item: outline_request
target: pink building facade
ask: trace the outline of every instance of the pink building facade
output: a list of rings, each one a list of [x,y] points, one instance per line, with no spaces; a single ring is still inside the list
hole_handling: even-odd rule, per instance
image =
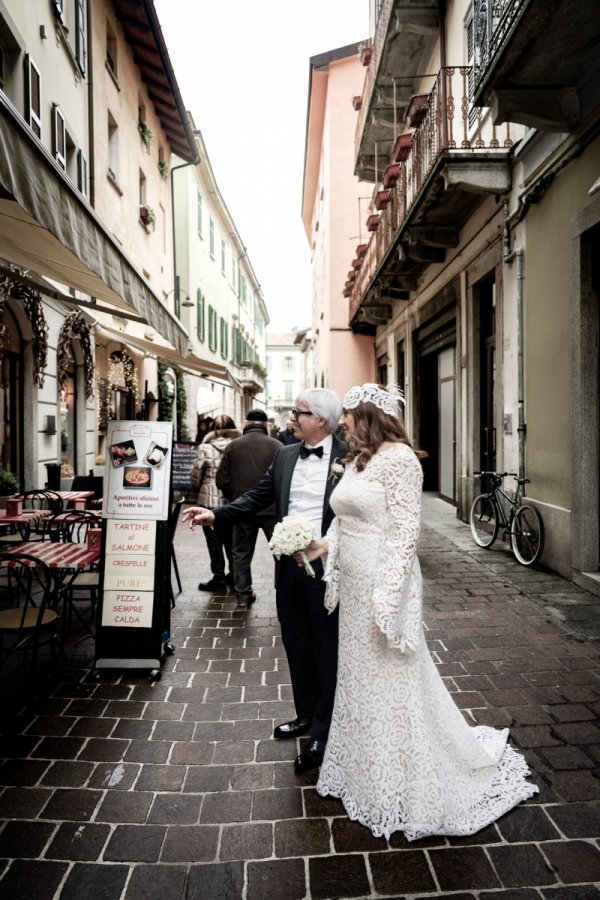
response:
[[[367,235],[363,220],[368,201],[362,199],[367,192],[354,175],[354,136],[357,118],[352,99],[362,94],[365,70],[361,64],[358,45],[354,44],[310,58],[310,68],[302,211],[303,224],[311,249],[312,275],[313,386],[330,388],[343,395],[352,384],[376,380],[376,364],[373,336],[353,332],[349,325],[348,300],[343,294],[343,286],[347,277],[348,263],[357,245],[366,241]]]

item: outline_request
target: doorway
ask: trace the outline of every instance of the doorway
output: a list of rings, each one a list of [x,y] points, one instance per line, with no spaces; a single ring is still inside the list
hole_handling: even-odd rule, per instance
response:
[[[456,399],[455,350],[455,330],[446,328],[444,335],[437,332],[435,340],[420,342],[419,381],[419,448],[427,452],[428,456],[423,462],[424,476],[424,490],[437,492],[441,498],[451,503],[456,504],[456,435],[455,412]]]
[[[484,471],[496,471],[496,410],[495,406],[496,384],[496,288],[495,279],[493,275],[478,284],[480,335],[480,407],[479,411],[480,429],[480,469]]]

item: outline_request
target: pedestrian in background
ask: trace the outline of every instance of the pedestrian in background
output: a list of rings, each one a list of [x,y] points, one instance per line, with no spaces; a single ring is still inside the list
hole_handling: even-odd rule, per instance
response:
[[[286,424],[285,428],[279,431],[277,438],[282,444],[287,445],[295,444],[300,442],[299,438],[295,436],[294,429],[294,423],[290,418]]]
[[[281,446],[279,441],[269,436],[267,414],[261,409],[252,409],[247,414],[242,437],[230,443],[224,450],[221,462],[216,474],[216,484],[228,501],[234,500],[254,487],[264,476]],[[277,520],[275,504],[233,521],[232,550],[234,585],[238,608],[245,609],[257,598],[253,588],[251,565],[259,529],[270,541]]]
[[[198,448],[190,474],[191,485],[197,492],[197,502],[203,506],[218,507],[226,503],[226,499],[216,485],[216,473],[222,459],[222,454],[231,441],[241,436],[241,432],[236,428],[234,420],[228,415],[219,415],[213,421],[213,429],[206,436]],[[202,591],[225,591],[227,587],[233,588],[232,545],[232,528],[229,522],[219,522],[213,527],[203,527],[209,553],[211,570],[211,580],[199,582],[198,589]],[[226,574],[225,559],[227,559],[230,571]]]

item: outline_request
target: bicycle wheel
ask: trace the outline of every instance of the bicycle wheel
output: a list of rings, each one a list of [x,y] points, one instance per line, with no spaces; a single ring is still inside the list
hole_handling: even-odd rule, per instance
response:
[[[543,551],[544,543],[544,526],[540,515],[534,507],[525,504],[518,508],[511,523],[510,535],[511,545],[514,555],[521,564],[527,566],[531,565],[539,559]]]
[[[493,544],[497,536],[499,527],[497,510],[493,498],[488,494],[480,494],[473,502],[470,513],[470,524],[473,537],[476,543],[483,548],[488,548]]]

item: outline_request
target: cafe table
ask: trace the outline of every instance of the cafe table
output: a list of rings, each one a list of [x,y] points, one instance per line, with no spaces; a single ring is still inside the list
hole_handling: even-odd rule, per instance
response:
[[[5,553],[26,554],[35,559],[24,564],[32,567],[36,565],[35,560],[39,560],[47,565],[53,576],[54,584],[55,602],[59,602],[62,596],[64,608],[63,615],[63,642],[66,635],[66,608],[70,601],[68,589],[70,583],[77,574],[82,571],[92,569],[99,559],[100,555],[100,544],[89,548],[87,543],[69,543],[35,542],[25,541],[6,549]],[[94,635],[81,617],[74,603],[70,603],[70,607],[84,627],[88,628],[89,633]]]
[[[6,509],[0,509],[0,529],[9,526],[16,537],[17,531],[24,542],[27,539],[31,526],[36,524],[39,520],[52,514],[52,510],[24,510],[17,514],[8,515]]]
[[[88,498],[94,496],[94,490],[77,490],[73,491],[65,490],[52,490],[51,494],[60,497],[65,505],[69,505],[74,508],[84,508]],[[23,495],[15,495],[15,499],[23,499]],[[40,489],[40,493],[43,493],[45,489]]]

